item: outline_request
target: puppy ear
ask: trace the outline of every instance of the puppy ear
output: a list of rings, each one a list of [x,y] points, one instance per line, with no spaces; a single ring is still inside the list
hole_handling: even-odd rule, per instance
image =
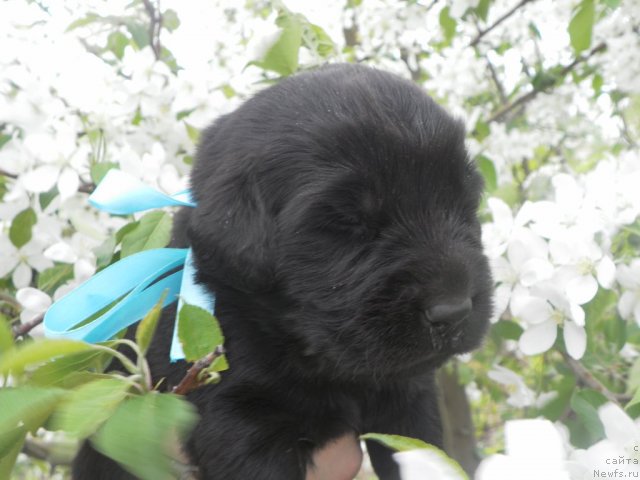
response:
[[[204,132],[191,180],[193,195],[197,205],[190,216],[188,231],[189,241],[193,250],[199,280],[213,288],[225,286],[248,292],[254,292],[269,289],[273,282],[273,264],[271,243],[275,229],[273,216],[269,213],[252,170],[253,161],[242,154],[242,145],[234,145],[233,136],[226,136],[219,120],[215,125]]]

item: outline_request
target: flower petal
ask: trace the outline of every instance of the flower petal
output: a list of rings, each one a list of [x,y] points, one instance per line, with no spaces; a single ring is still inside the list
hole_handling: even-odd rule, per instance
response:
[[[506,451],[509,456],[513,458],[526,459],[535,458],[542,462],[547,461],[563,461],[565,456],[565,451],[562,439],[559,433],[554,426],[549,420],[538,419],[508,420],[505,426],[505,437]]]
[[[44,256],[49,259],[54,261],[66,263],[73,263],[77,260],[77,256],[74,252],[70,245],[65,242],[61,241],[52,245],[46,249],[43,253]]]
[[[601,286],[608,289],[612,287],[615,280],[615,276],[616,272],[615,264],[609,256],[605,255],[598,263],[596,267],[597,279]]]
[[[530,326],[521,336],[519,340],[519,346],[521,351],[527,355],[535,355],[546,351],[550,349],[554,343],[557,336],[557,327],[554,321],[549,320],[537,325]]]
[[[13,272],[12,277],[12,282],[16,288],[21,288],[26,287],[30,284],[32,277],[32,273],[31,268],[26,264],[21,261]]]
[[[585,329],[570,321],[566,321],[564,324],[564,338],[565,346],[569,355],[575,359],[580,359],[584,354],[586,349],[587,339]]]
[[[41,193],[49,191],[55,185],[59,172],[59,168],[52,165],[43,165],[25,173],[20,179],[25,189],[30,192],[37,193]]]
[[[618,310],[621,317],[628,320],[631,316],[637,303],[640,303],[639,300],[634,293],[630,291],[625,291],[621,296],[618,302]]]
[[[40,313],[44,312],[51,304],[51,298],[45,293],[35,288],[29,287],[18,289],[16,294],[16,298],[18,301],[25,309]]]
[[[598,289],[598,282],[590,275],[579,275],[569,280],[566,286],[566,293],[570,302],[580,305],[588,302],[594,298]]]
[[[637,439],[640,434],[639,428],[635,424],[631,418],[618,406],[612,403],[607,403],[598,408],[598,415],[603,424],[607,438],[614,443],[621,447],[625,446],[629,443]]]
[[[62,200],[66,200],[68,198],[72,196],[78,191],[79,183],[79,178],[77,172],[70,168],[64,168],[61,173],[57,183],[59,193]]]

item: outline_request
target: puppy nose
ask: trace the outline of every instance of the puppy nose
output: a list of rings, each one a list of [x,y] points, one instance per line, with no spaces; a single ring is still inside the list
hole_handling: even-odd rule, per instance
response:
[[[429,322],[434,324],[445,323],[452,323],[464,320],[469,314],[471,312],[472,304],[471,298],[464,298],[464,299],[448,301],[436,304],[429,307],[424,311]]]

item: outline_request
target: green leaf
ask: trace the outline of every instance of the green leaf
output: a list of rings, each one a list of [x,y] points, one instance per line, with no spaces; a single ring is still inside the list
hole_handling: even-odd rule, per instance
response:
[[[47,192],[39,193],[38,197],[41,209],[44,210],[59,193],[56,184],[54,187]]]
[[[127,21],[125,25],[127,29],[131,35],[134,42],[136,46],[140,49],[142,49],[150,44],[149,39],[149,33],[148,28],[144,25],[131,21]]]
[[[4,134],[0,134],[0,149],[2,149],[6,143],[8,143],[12,138],[12,136],[10,135]]]
[[[13,348],[14,344],[14,340],[12,331],[9,323],[5,316],[0,312],[0,358],[6,353]]]
[[[478,4],[475,9],[475,11],[479,18],[480,18],[484,21],[488,20],[487,19],[489,9],[491,2],[491,0],[480,0]]]
[[[0,432],[6,432],[13,429],[23,423],[27,430],[33,432],[43,425],[56,407],[58,403],[64,396],[67,392],[61,389],[48,389],[28,386],[13,388],[6,388],[0,389],[0,405],[2,405],[2,414],[0,417]]]
[[[0,433],[0,479],[7,479],[11,478],[12,471],[18,455],[21,451],[25,440],[27,432],[23,425],[21,426],[9,431]]]
[[[227,359],[225,355],[219,355],[221,356],[217,357],[207,369],[208,371],[215,372],[219,372],[223,371],[228,370],[229,366]]]
[[[124,49],[128,46],[130,42],[126,35],[119,31],[115,31],[109,34],[107,42],[107,49],[111,51],[118,59],[122,59],[124,55]]]
[[[523,333],[523,329],[518,323],[508,320],[500,320],[492,326],[491,331],[499,336],[500,339],[505,340],[518,340]]]
[[[326,31],[319,26],[314,24],[309,24],[310,31],[311,31],[314,37],[314,47],[317,52],[322,58],[326,58],[332,55],[336,51],[336,47],[333,41]]]
[[[115,236],[109,236],[98,246],[93,249],[93,253],[95,254],[96,258],[96,266],[98,270],[109,265],[113,257],[116,246],[116,241]]]
[[[96,350],[89,350],[63,356],[52,360],[32,371],[29,376],[29,383],[38,386],[58,386],[66,388],[76,385],[76,379],[72,378],[72,374],[82,372],[88,374],[92,372],[102,372],[106,366],[113,358],[108,352]]]
[[[282,32],[276,41],[267,51],[259,61],[250,62],[266,70],[273,71],[283,76],[287,76],[295,73],[298,67],[299,50],[302,42],[303,25],[299,16],[282,12],[275,22],[281,27]]]
[[[32,229],[38,220],[35,211],[31,208],[27,208],[16,215],[11,224],[9,231],[9,238],[15,247],[20,248],[31,240],[32,236]]]
[[[180,25],[180,21],[176,12],[171,9],[166,9],[162,14],[162,24],[167,30],[172,31],[176,30]]]
[[[197,419],[194,407],[187,401],[170,394],[159,394],[154,392],[143,396],[134,397],[121,403],[115,412],[92,438],[92,442],[97,450],[120,463],[127,470],[144,480],[161,480],[175,478],[171,472],[171,444],[175,441],[174,434],[183,435],[189,431]]]
[[[450,15],[450,8],[447,6],[440,11],[439,20],[440,25],[442,29],[445,41],[445,45],[450,45],[456,33],[457,22]]]
[[[66,32],[68,32],[75,29],[92,23],[101,18],[100,16],[94,13],[89,13],[84,17],[73,22],[67,27]]]
[[[224,338],[216,317],[207,311],[194,305],[184,304],[179,313],[178,335],[184,351],[186,360],[189,361],[195,361],[205,356],[214,350],[216,346],[223,344]]]
[[[118,230],[115,235],[115,239],[116,245],[120,244],[123,240],[124,236],[133,231],[138,226],[140,222],[138,221],[133,221],[125,225]]]
[[[90,168],[90,173],[92,181],[96,184],[100,183],[108,171],[115,168],[118,168],[118,164],[113,162],[98,162],[92,164]]]
[[[167,294],[166,289],[165,291],[159,300],[145,316],[139,324],[136,331],[136,343],[138,344],[143,355],[146,353],[150,345],[157,326],[158,321],[161,315],[165,298]]]
[[[434,446],[417,439],[396,435],[392,435],[373,433],[369,433],[360,436],[361,439],[368,440],[373,440],[392,449],[400,452],[414,450],[427,450],[431,453],[447,467],[450,469],[450,474],[444,478],[454,480],[469,480],[467,475],[457,462],[448,456],[445,452]]]
[[[5,374],[10,373],[18,375],[22,373],[27,367],[34,366],[53,359],[60,356],[68,355],[83,351],[92,350],[93,346],[85,342],[63,339],[41,339],[36,341],[24,342],[19,347],[10,351],[5,355],[0,358],[0,374]]]
[[[604,80],[601,74],[597,73],[593,76],[592,82],[592,86],[595,95],[599,95],[601,93],[602,87],[604,83]]]
[[[171,234],[172,222],[170,215],[162,211],[153,211],[143,216],[136,228],[122,237],[121,259],[125,257],[138,252],[150,249],[165,247],[169,243]]]
[[[603,395],[593,390],[582,390],[574,393],[570,402],[571,407],[578,416],[581,422],[591,434],[596,438],[602,438],[604,434],[603,426],[599,418],[597,408],[608,401]]]
[[[570,37],[571,43],[576,55],[590,47],[595,14],[594,0],[582,0],[569,24],[568,30]]]
[[[224,95],[226,99],[234,98],[233,97],[237,94],[235,90],[231,85],[227,84],[226,84],[221,87],[222,92]]]
[[[640,388],[638,388],[630,401],[626,404],[625,409],[626,410],[628,411],[634,407],[638,405],[640,405]]]
[[[199,140],[200,132],[200,130],[194,127],[187,122],[185,121],[184,123],[187,133],[188,136],[193,143],[197,144]]]
[[[60,264],[53,267],[49,268],[38,274],[37,283],[37,288],[50,294],[57,288],[68,280],[73,278],[73,264]]]
[[[128,391],[131,387],[130,383],[121,378],[108,378],[98,380],[82,385],[74,390],[61,402],[53,416],[50,424],[53,429],[59,429],[65,431],[75,437],[82,439],[87,437],[97,431],[100,426],[107,420],[119,405],[126,397]]]
[[[480,155],[477,159],[477,163],[480,170],[485,181],[485,186],[488,192],[493,192],[497,187],[497,173],[493,161],[484,155]]]

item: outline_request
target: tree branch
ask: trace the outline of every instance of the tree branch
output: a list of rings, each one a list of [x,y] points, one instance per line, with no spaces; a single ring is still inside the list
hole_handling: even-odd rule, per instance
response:
[[[212,364],[214,360],[222,355],[226,352],[222,346],[218,346],[215,350],[193,364],[189,369],[178,385],[172,388],[171,392],[180,395],[185,395],[198,388],[204,384],[204,381],[199,378],[201,372]]]
[[[534,0],[521,0],[519,3],[494,22],[492,25],[485,29],[480,31],[476,37],[470,42],[469,46],[472,47],[476,46],[484,36],[490,32],[503,22],[514,14],[518,10],[526,4]]]
[[[515,109],[524,105],[536,97],[540,93],[544,91],[544,89],[535,89],[518,98],[512,102],[504,106],[492,114],[487,121],[487,123],[500,120]],[[606,49],[607,45],[603,42],[593,48],[587,55],[578,57],[569,64],[562,68],[557,75],[558,79],[562,79],[578,65],[586,61],[596,54]]]
[[[610,401],[617,404],[624,404],[630,400],[630,396],[628,395],[612,392],[603,384],[587,369],[579,362],[563,351],[562,355],[566,363],[576,376],[588,387],[601,393]]]
[[[150,45],[154,53],[155,59],[160,61],[162,49],[160,41],[160,36],[162,24],[162,15],[160,11],[159,0],[158,1],[158,8],[155,8],[151,1],[152,0],[142,0],[150,19],[149,32],[149,37]]]
[[[12,328],[12,332],[15,338],[23,336],[27,334],[37,326],[41,324],[44,318],[44,314],[40,314],[30,321],[17,325]]]

